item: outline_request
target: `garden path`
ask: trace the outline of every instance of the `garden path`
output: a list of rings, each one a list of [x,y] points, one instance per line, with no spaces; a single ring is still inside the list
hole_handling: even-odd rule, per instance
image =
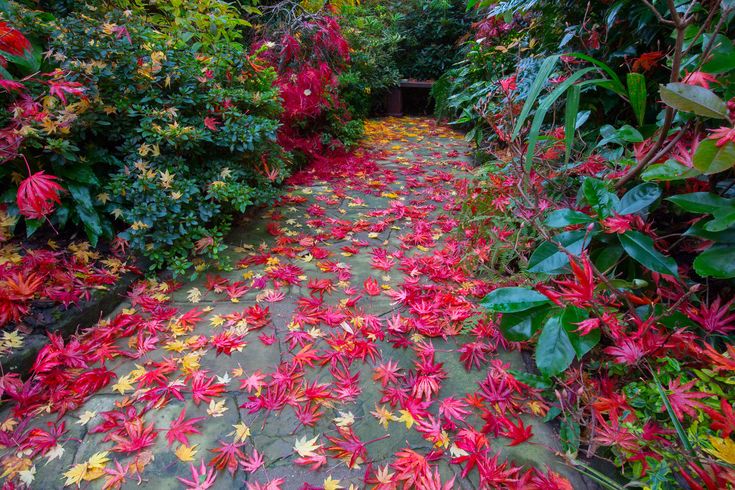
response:
[[[525,369],[520,352],[506,349],[495,328],[480,319],[475,303],[489,287],[459,268],[464,244],[457,220],[471,162],[469,148],[460,135],[423,118],[369,121],[366,142],[353,156],[327,161],[295,176],[278,205],[237,225],[229,236],[231,271],[171,288],[169,283],[149,284],[134,290],[130,300],[110,318],[113,323],[137,313],[165,320],[146,330],[139,327],[116,341],[121,350],[139,358],[116,357],[105,364],[117,377],[78,407],[61,417],[68,432],[59,441],[64,454],[35,455],[33,488],[60,488],[78,478],[84,486],[114,488],[115,471],[124,469],[123,488],[135,488],[141,477],[146,489],[181,488],[180,478],[192,480],[189,460],[211,462],[222,443],[232,443],[234,478],[224,457],[210,463],[221,467],[211,488],[284,488],[364,488],[367,468],[370,483],[422,474],[422,458],[402,451],[407,447],[429,458],[445,482],[455,475],[454,488],[476,488],[479,470],[475,467],[463,478],[474,436],[482,449],[481,433],[460,430],[487,426],[490,454],[498,452],[498,476],[507,457],[510,478],[527,478],[524,488],[540,482],[548,467],[570,479],[574,488],[584,488],[585,483],[553,454],[559,447],[553,429],[541,421],[545,407],[533,390],[514,384],[506,369]],[[390,436],[368,444],[362,458],[339,460],[327,437],[338,437],[338,424],[364,441]],[[513,413],[534,431],[532,438],[513,446],[501,415],[516,423]],[[189,432],[167,430],[185,408],[185,419],[200,418]],[[301,458],[321,466],[316,472],[299,463],[295,443],[316,438],[312,448],[300,446]],[[31,417],[30,425],[47,430],[58,414]],[[478,365],[467,371],[463,361],[475,352]],[[430,427],[432,420],[444,420],[443,427]],[[264,485],[282,478],[282,487]],[[433,488],[425,478],[419,488]],[[410,460],[416,466],[403,472]]]

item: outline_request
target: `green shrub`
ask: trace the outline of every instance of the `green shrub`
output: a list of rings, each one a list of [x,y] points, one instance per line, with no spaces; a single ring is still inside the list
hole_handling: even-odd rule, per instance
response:
[[[340,90],[341,96],[355,118],[365,118],[374,110],[390,87],[397,85],[400,77],[397,64],[397,52],[402,38],[397,29],[397,15],[392,13],[385,7],[376,3],[367,3],[357,6],[344,6],[340,20],[344,36],[351,48],[351,58],[349,67],[340,76]]]

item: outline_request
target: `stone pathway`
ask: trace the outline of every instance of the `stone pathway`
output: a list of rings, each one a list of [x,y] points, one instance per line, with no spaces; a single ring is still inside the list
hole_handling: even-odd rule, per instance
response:
[[[220,488],[440,488],[438,478],[450,488],[564,488],[561,474],[577,489],[585,483],[553,455],[558,444],[551,428],[540,421],[547,408],[535,391],[515,381],[508,369],[524,369],[520,354],[506,345],[493,325],[481,317],[474,303],[492,287],[462,271],[463,242],[457,219],[470,165],[469,148],[459,135],[426,119],[388,119],[369,122],[367,141],[355,155],[337,162],[327,160],[295,176],[279,203],[256,218],[241,222],[229,237],[231,271],[183,284],[145,282],[132,290],[129,301],[100,326],[80,335],[83,351],[72,341],[57,350],[67,356],[45,368],[49,355],[37,361],[36,378],[25,386],[36,390],[5,407],[3,428],[5,451],[4,478],[30,482],[31,488],[61,488],[66,484],[92,488],[182,488]],[[532,428],[532,436],[514,441],[524,426]]]

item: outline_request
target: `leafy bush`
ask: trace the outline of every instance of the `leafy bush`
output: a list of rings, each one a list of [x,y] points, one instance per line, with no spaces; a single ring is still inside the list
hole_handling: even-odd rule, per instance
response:
[[[460,38],[466,34],[470,23],[465,7],[465,2],[458,0],[411,0],[404,2],[398,2],[392,6],[401,16],[397,27],[403,38],[397,54],[400,74],[405,78],[420,79],[424,80],[437,78],[459,60],[460,52],[457,48],[460,43]]]
[[[12,182],[2,197],[15,224],[22,217],[26,235],[32,235],[51,216],[51,224],[58,228],[72,223],[84,226],[91,241],[95,243],[100,236],[112,237],[113,232],[109,222],[102,217],[100,207],[90,198],[100,190],[102,184],[92,169],[92,162],[85,160],[80,148],[86,138],[84,119],[88,117],[92,104],[86,87],[72,79],[54,63],[54,58],[46,59],[41,53],[43,46],[42,41],[53,27],[53,18],[48,15],[16,8],[7,3],[1,12],[7,21],[0,22],[0,35],[3,39],[0,51],[5,66],[0,69],[2,93],[1,99],[5,109],[0,116],[0,179]]]
[[[351,58],[349,67],[340,75],[340,88],[341,96],[350,109],[353,116],[357,118],[365,118],[379,105],[382,98],[390,88],[397,85],[400,77],[397,64],[397,52],[402,38],[397,29],[397,16],[384,6],[378,3],[365,3],[358,6],[345,6],[341,11],[340,21],[344,35],[351,48]]]
[[[84,163],[75,168],[52,168],[77,205],[75,209],[92,240],[112,230],[98,213],[103,208],[126,228],[117,236],[124,246],[143,252],[157,269],[167,264],[180,274],[203,258],[217,258],[223,249],[222,239],[233,212],[243,212],[247,206],[267,202],[274,194],[274,188],[286,175],[285,160],[275,138],[281,113],[275,71],[259,58],[260,52],[248,53],[238,41],[243,23],[234,10],[215,0],[197,7],[187,3],[156,10],[158,17],[147,17],[144,10],[121,10],[78,6],[68,15],[45,25],[50,57],[58,63],[54,81],[59,99],[70,92],[86,97],[69,111],[70,101],[62,100],[67,121],[73,121],[74,131],[58,131],[69,135],[69,139],[42,145],[44,149],[57,148],[58,160]],[[64,220],[63,208],[55,214],[56,221]],[[218,33],[213,37],[199,36],[198,32]]]
[[[513,20],[513,31],[494,37],[491,46],[476,32],[462,65],[448,75],[434,93],[444,96],[440,109],[472,128],[470,135],[487,154],[462,212],[466,230],[478,243],[466,265],[486,269],[505,282],[483,301],[507,339],[534,349],[537,374],[517,373],[522,381],[545,390],[553,405],[548,418],[560,418],[563,447],[577,468],[607,488],[619,488],[616,482],[577,459],[582,450],[613,461],[633,484],[652,487],[726,488],[732,481],[732,431],[720,422],[730,416],[735,396],[731,387],[735,312],[732,307],[735,249],[733,242],[733,168],[735,164],[732,17],[730,4],[680,3],[675,11],[662,2],[592,2],[477,2],[492,24]],[[660,46],[661,38],[671,39],[671,46]]]
[[[272,18],[262,28],[266,31],[265,40],[261,41],[266,57],[278,71],[277,83],[283,103],[282,125],[278,135],[279,143],[303,162],[318,160],[328,153],[342,150],[355,144],[362,133],[362,122],[352,118],[349,109],[341,99],[339,77],[349,65],[350,59],[349,47],[335,18],[326,14],[307,15],[287,23]]]

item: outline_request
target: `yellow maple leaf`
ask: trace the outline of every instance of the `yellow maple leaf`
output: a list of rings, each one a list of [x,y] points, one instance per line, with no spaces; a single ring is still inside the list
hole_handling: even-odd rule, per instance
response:
[[[735,464],[735,441],[734,441],[728,437],[724,439],[712,436],[710,436],[709,439],[713,447],[712,449],[705,448],[704,450],[720,460],[731,464]]]
[[[164,350],[180,353],[186,349],[187,348],[187,344],[186,344],[180,340],[176,339],[178,340],[167,342],[164,346]]]
[[[398,420],[392,412],[382,405],[376,405],[375,410],[370,413],[376,417],[381,425],[387,430],[390,421],[394,421]]]
[[[324,481],[323,484],[323,489],[326,490],[337,490],[345,487],[339,486],[340,480],[333,480],[330,474]]]
[[[93,418],[98,414],[94,411],[85,411],[85,412],[81,414],[78,421],[77,420],[77,424],[81,425],[85,425]]]
[[[223,415],[228,409],[225,405],[226,401],[227,400],[223,399],[222,400],[215,402],[215,400],[210,400],[209,406],[206,413],[212,417],[219,417]]]
[[[122,395],[129,391],[134,391],[134,387],[132,386],[130,374],[119,377],[116,383],[112,386],[112,390],[118,392]]]
[[[109,461],[110,463],[110,458],[108,457],[109,451],[102,451],[94,454],[88,459],[87,464],[90,469],[97,468],[104,468]]]
[[[187,446],[182,444],[176,449],[175,454],[181,462],[189,462],[193,461],[196,454],[198,445]]]
[[[18,421],[11,417],[11,418],[6,419],[1,425],[0,423],[0,431],[7,432],[14,429],[13,428],[18,424]]]
[[[20,336],[17,330],[11,332],[7,331],[3,332],[2,340],[0,340],[0,344],[9,349],[16,349],[22,347],[23,343],[23,337]]]
[[[383,468],[379,467],[375,474],[375,477],[378,483],[384,484],[386,485],[394,483],[392,480],[395,473],[389,473],[389,466],[385,465]]]
[[[66,478],[65,486],[74,485],[74,484],[79,485],[84,479],[87,473],[88,468],[86,463],[81,463],[74,466],[69,470],[62,475]]]
[[[192,303],[196,303],[200,302],[202,295],[201,291],[198,288],[194,287],[187,291],[187,300]]]
[[[228,435],[234,435],[234,442],[237,443],[244,442],[251,434],[250,428],[245,424],[241,422],[241,423],[232,426],[236,429]]]
[[[316,451],[323,446],[316,443],[320,436],[318,435],[312,439],[308,440],[305,435],[302,439],[297,439],[294,446],[294,450],[302,457],[308,457],[313,455],[315,451]]]
[[[340,416],[334,419],[335,424],[339,427],[343,427],[350,426],[355,423],[355,418],[352,412],[343,412],[339,411]]]
[[[401,410],[398,412],[402,415],[395,421],[399,422],[404,422],[406,426],[407,429],[410,429],[415,422],[414,418],[410,412],[405,410]]]

